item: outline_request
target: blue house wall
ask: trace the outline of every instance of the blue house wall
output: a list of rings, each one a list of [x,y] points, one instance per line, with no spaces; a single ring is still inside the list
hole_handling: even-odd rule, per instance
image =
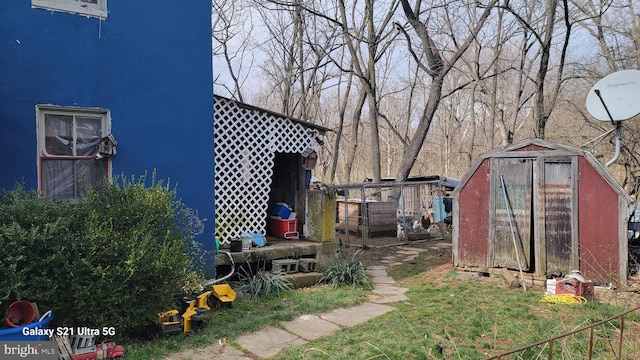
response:
[[[24,182],[28,188],[37,188],[37,172],[36,104],[46,104],[109,109],[111,114],[111,132],[117,140],[117,154],[113,159],[113,175],[141,175],[155,170],[157,179],[170,180],[171,185],[177,185],[178,196],[188,207],[197,210],[200,218],[206,218],[205,233],[200,239],[209,250],[213,247],[214,208],[213,103],[211,46],[211,2],[199,0],[180,2],[164,0],[148,1],[109,1],[107,19],[33,8],[28,0],[0,1],[0,189],[12,189],[16,182]]]

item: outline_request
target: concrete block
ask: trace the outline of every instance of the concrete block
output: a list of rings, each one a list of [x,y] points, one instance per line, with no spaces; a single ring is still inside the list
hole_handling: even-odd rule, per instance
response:
[[[300,258],[298,262],[299,270],[306,273],[309,272],[315,272],[316,270],[317,260],[313,259],[305,258]]]
[[[275,260],[272,260],[272,268],[271,272],[275,274],[290,273],[294,273],[298,272],[298,260],[292,259],[279,259]]]

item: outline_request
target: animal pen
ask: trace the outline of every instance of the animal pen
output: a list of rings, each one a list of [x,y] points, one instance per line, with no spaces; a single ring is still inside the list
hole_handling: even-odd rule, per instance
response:
[[[339,185],[334,186],[338,193],[336,217],[336,238],[348,245],[358,245],[372,247],[389,246],[405,242],[441,238],[451,228],[451,199],[448,194],[453,190],[452,180],[436,176],[433,180]]]

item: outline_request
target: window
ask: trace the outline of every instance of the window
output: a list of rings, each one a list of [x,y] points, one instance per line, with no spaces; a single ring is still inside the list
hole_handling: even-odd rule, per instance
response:
[[[109,157],[96,157],[99,149],[100,140],[110,134],[110,115],[108,110],[98,109],[66,108],[64,107],[37,105],[38,160],[39,188],[41,195],[51,199],[65,199],[76,200],[83,199],[90,188],[103,188],[110,178],[111,166],[111,161]]]
[[[54,11],[62,11],[101,18],[107,18],[107,0],[31,0],[32,7],[41,8]]]

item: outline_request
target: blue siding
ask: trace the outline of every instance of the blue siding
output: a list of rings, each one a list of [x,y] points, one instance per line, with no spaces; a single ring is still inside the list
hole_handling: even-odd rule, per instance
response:
[[[214,207],[213,184],[213,106],[210,1],[197,0],[185,2],[166,1],[108,1],[108,19],[102,21],[96,18],[32,8],[28,0],[0,1],[0,188],[9,189],[22,180],[28,187],[37,188],[37,162],[35,104],[107,108],[111,111],[112,131],[118,142],[118,153],[113,160],[113,174],[138,175],[156,170],[158,179],[168,179],[177,186],[179,196],[186,205],[197,210],[201,218],[206,218],[206,235],[201,239],[209,249],[213,248]]]

